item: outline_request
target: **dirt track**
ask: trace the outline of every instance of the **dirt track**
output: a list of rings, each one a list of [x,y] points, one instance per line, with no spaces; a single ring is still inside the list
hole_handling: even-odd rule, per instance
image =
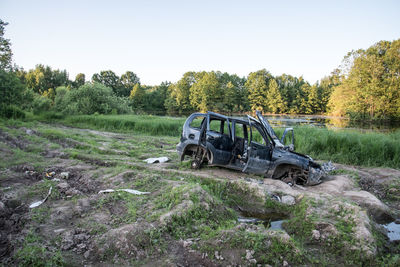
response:
[[[3,127],[0,131],[0,150],[2,157],[0,203],[0,256],[4,265],[31,265],[38,261],[71,266],[119,264],[123,265],[212,266],[254,265],[259,262],[274,265],[316,265],[335,259],[335,263],[347,265],[355,260],[345,250],[361,253],[362,257],[371,262],[378,255],[398,253],[396,242],[390,242],[384,238],[385,229],[376,223],[387,223],[400,218],[400,171],[392,169],[370,168],[336,165],[337,171],[321,184],[313,187],[290,186],[278,180],[268,179],[215,167],[206,167],[196,171],[190,170],[187,163],[179,163],[174,150],[177,138],[136,136],[41,124],[35,124],[28,127]],[[277,209],[284,209],[291,219],[283,231],[273,231],[258,225],[234,223],[235,211],[242,210],[263,213],[270,212],[274,197],[282,201],[275,204]],[[293,228],[300,213],[295,207],[305,205],[303,212],[304,220],[312,222],[313,229],[297,232]],[[137,189],[151,194],[138,196],[123,192],[97,194],[101,190],[119,188]],[[147,157],[168,156],[171,160],[167,163],[150,165],[143,162]],[[38,208],[30,209],[28,204],[44,198],[51,186],[53,190],[48,200]],[[287,245],[275,254],[268,255],[275,243]],[[265,243],[259,248],[254,248],[260,241],[252,239],[255,234]],[[341,250],[343,259],[338,260],[335,250]],[[376,240],[376,233],[382,233],[382,240]],[[296,246],[300,239],[304,243],[302,248]],[[217,223],[223,225],[222,229],[215,228]],[[253,240],[248,244],[242,240]]]

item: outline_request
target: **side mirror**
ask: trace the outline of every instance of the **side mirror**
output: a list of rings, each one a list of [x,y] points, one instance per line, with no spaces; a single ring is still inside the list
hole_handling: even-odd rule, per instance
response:
[[[295,150],[294,141],[294,132],[293,128],[286,128],[284,132],[280,141],[286,147],[284,148],[290,150],[288,151],[293,151]],[[284,141],[289,138],[290,142],[290,144],[288,141],[288,144]],[[290,133],[291,131],[291,135]]]

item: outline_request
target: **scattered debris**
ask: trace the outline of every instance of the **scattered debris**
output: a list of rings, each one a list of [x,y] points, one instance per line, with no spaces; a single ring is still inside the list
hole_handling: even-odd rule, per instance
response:
[[[318,241],[319,241],[321,235],[319,231],[314,229],[313,231],[312,229],[312,239]]]
[[[216,251],[215,251],[214,255],[217,260],[224,260],[224,259],[220,252]]]
[[[136,195],[139,195],[150,194],[150,192],[142,192],[137,190],[129,189],[115,189],[117,190],[111,189],[104,189],[106,190],[102,190],[97,193],[99,194],[106,193],[110,193],[118,191],[122,191]]]
[[[157,158],[149,158],[145,160],[144,161],[149,164],[157,163],[161,163],[168,162],[169,160],[169,158],[167,157],[159,157]]]
[[[52,191],[52,186],[51,186],[47,195],[43,200],[34,202],[28,207],[31,208],[35,208],[39,206],[45,202],[50,195]]]
[[[53,171],[51,172],[46,172],[45,176],[46,174],[46,177],[50,178],[54,176],[55,174],[55,172]]]
[[[60,175],[60,177],[64,179],[68,179],[69,177],[69,172],[61,172]]]
[[[281,198],[277,195],[271,195],[271,197],[272,199],[277,201],[280,202],[281,202]]]
[[[193,244],[193,241],[191,240],[184,240],[183,242],[183,246],[184,248],[189,247]]]

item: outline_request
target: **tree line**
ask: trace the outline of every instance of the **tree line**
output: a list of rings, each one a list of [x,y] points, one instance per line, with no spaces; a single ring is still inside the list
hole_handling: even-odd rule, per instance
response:
[[[359,119],[378,118],[385,118],[400,119],[400,39],[392,41],[381,41],[377,43],[365,50],[361,49],[349,52],[345,57],[342,65],[335,77],[337,85],[336,85],[328,103],[328,107],[332,114],[339,116],[348,116]]]
[[[311,84],[300,77],[296,77],[286,74],[274,76],[265,69],[252,72],[246,77],[219,71],[186,72],[179,81],[173,83],[165,81],[156,86],[147,86],[142,84],[139,77],[133,71],[127,71],[120,76],[110,70],[100,71],[87,80],[84,73],[80,73],[71,81],[66,70],[60,70],[39,64],[33,69],[26,71],[12,63],[11,41],[4,37],[4,29],[7,24],[0,19],[0,113],[5,117],[17,114],[23,115],[24,111],[30,111],[34,113],[55,112],[66,114],[117,114],[135,112],[158,114],[184,115],[196,111],[213,111],[232,114],[245,113],[260,110],[265,113],[282,114],[330,114],[360,118],[371,118],[400,119],[400,40],[379,42],[366,50],[353,51],[346,55],[341,66],[315,84]]]

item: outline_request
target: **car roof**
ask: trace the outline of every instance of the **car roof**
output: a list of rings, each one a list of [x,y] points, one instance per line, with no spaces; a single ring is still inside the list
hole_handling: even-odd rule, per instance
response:
[[[209,111],[206,113],[213,116],[225,119],[229,119],[231,121],[239,122],[248,124],[248,119],[245,117],[231,116],[227,116],[217,113]],[[257,119],[256,121],[258,121]]]
[[[242,123],[247,124],[249,123],[248,118],[243,116],[244,117],[232,116],[228,116],[214,112],[208,111],[205,113],[201,113],[199,112],[191,114],[191,116],[204,116],[208,114],[212,116],[212,117],[221,118],[226,120],[228,119],[231,121],[238,122]],[[253,119],[258,122],[258,120],[254,118]]]

